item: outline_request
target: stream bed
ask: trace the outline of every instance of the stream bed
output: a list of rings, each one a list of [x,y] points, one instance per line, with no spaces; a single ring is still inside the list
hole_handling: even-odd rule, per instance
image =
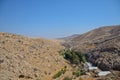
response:
[[[97,67],[92,65],[92,63],[88,62],[84,63],[86,64],[86,69],[89,70],[98,70],[99,72],[98,71],[98,76],[105,76],[111,73],[110,71],[103,71],[101,70]]]

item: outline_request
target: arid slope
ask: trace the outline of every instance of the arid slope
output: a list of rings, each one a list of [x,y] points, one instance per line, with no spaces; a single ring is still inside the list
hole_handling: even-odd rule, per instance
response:
[[[26,79],[33,80],[53,80],[52,78],[54,74],[56,74],[59,70],[65,66],[68,68],[70,67],[63,58],[63,57],[59,55],[58,51],[64,48],[65,47],[61,46],[57,40],[39,39],[35,39],[21,36],[19,35],[4,33],[0,33],[0,80],[28,80]],[[59,80],[61,79],[59,78],[58,78]]]
[[[75,36],[75,37],[71,39],[66,39],[65,37],[65,42],[63,43],[62,44],[67,47],[70,48],[78,49],[83,52],[89,51],[90,50],[96,47],[96,44],[94,43],[98,43],[105,40],[118,36],[120,36],[120,25],[117,25],[113,26],[106,26],[98,28],[83,34]]]
[[[75,37],[71,40],[66,40],[65,38],[65,42],[62,44],[68,48],[71,48],[76,49],[84,53],[86,53],[87,57],[86,55],[87,60],[91,62],[100,68],[100,69],[105,70],[120,70],[120,25],[115,25],[117,26],[107,26],[96,29],[93,30],[81,35],[79,35]]]

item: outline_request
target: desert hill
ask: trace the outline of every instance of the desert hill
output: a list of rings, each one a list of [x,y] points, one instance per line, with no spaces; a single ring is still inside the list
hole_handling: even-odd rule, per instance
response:
[[[64,41],[66,42],[62,43],[62,44],[67,47],[70,48],[80,49],[81,51],[85,52],[95,47],[94,44],[95,43],[99,43],[97,42],[103,41],[110,38],[117,36],[119,36],[120,34],[120,25],[117,25],[113,26],[106,26],[98,28],[83,34],[77,35],[71,39],[69,39],[71,37],[67,37],[69,38],[67,40],[65,37]]]
[[[6,33],[1,32],[0,35],[0,80],[65,80],[69,78],[71,78],[68,80],[79,80],[80,77],[74,78],[76,76],[73,76],[73,72],[75,69],[71,66],[70,62],[69,62],[63,58],[63,57],[60,53],[60,51],[65,49],[65,47],[60,44],[61,40],[55,40],[39,38],[32,38],[26,37],[19,35],[14,34]],[[84,78],[84,75],[83,77],[84,79],[82,80],[95,80],[92,76],[87,76],[86,74],[87,78]]]
[[[73,34],[73,35],[61,38],[59,38],[57,39],[68,41],[73,39],[78,36],[80,35],[78,34]]]
[[[37,39],[25,37],[18,35],[6,33],[0,33],[0,80],[53,80],[52,78],[54,74],[55,74],[61,69],[65,67],[63,66],[67,66],[68,69],[70,69],[70,64],[69,66],[63,58],[63,57],[59,55],[58,51],[64,48],[64,47],[59,44],[59,41],[55,40],[41,39]],[[58,78],[60,80],[61,78],[62,77]],[[65,75],[68,73],[66,72],[67,73],[63,75]]]
[[[66,77],[72,78],[72,80],[79,80],[82,76],[82,80],[93,80],[97,79],[99,80],[99,77],[95,78],[93,78],[94,76],[90,73],[84,75],[76,78],[73,74],[74,70],[80,71],[76,69],[79,66],[76,66],[63,58],[64,56],[60,55],[60,51],[65,49],[66,48],[75,50],[84,53],[88,62],[90,62],[94,65],[98,67],[102,70],[114,70],[119,71],[107,77],[106,76],[101,78],[101,80],[106,80],[106,79],[111,77],[115,80],[119,80],[120,78],[119,72],[120,70],[120,25],[116,25],[118,26],[107,26],[96,29],[93,30],[83,34],[79,35],[78,34],[67,37],[62,38],[59,40],[55,40],[39,38],[32,38],[26,37],[19,35],[1,32],[0,35],[0,80],[65,80],[65,76]],[[56,75],[60,77],[55,78],[53,77]],[[58,75],[62,73],[61,77]]]
[[[84,53],[86,53],[86,57],[88,61],[93,63],[95,65],[99,67],[100,69],[105,70],[120,70],[120,25],[115,25],[117,26],[106,26],[98,28],[81,35],[79,35],[75,37],[71,40],[67,39],[63,40],[66,42],[62,43],[62,44],[68,48],[72,48],[80,51]]]

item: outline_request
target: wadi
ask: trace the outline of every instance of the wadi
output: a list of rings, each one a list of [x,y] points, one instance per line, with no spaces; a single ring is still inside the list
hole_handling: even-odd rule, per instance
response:
[[[104,26],[90,31],[86,33],[81,34],[77,34],[70,36],[62,38],[54,39],[34,38],[27,37],[23,35],[14,34],[10,33],[0,32],[0,80],[120,80],[120,25],[115,25],[111,26]]]

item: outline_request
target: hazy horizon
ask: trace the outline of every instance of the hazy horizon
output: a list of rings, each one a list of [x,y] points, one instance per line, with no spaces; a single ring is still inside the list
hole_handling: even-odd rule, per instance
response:
[[[0,3],[0,32],[3,32],[14,33],[26,36],[33,37],[53,38],[59,38],[72,35],[75,34],[81,34],[99,27],[113,25],[119,25],[120,23],[120,1],[118,0],[102,0],[98,1],[94,0],[74,0],[76,1],[70,0],[35,0],[37,1],[29,0],[1,0]]]

